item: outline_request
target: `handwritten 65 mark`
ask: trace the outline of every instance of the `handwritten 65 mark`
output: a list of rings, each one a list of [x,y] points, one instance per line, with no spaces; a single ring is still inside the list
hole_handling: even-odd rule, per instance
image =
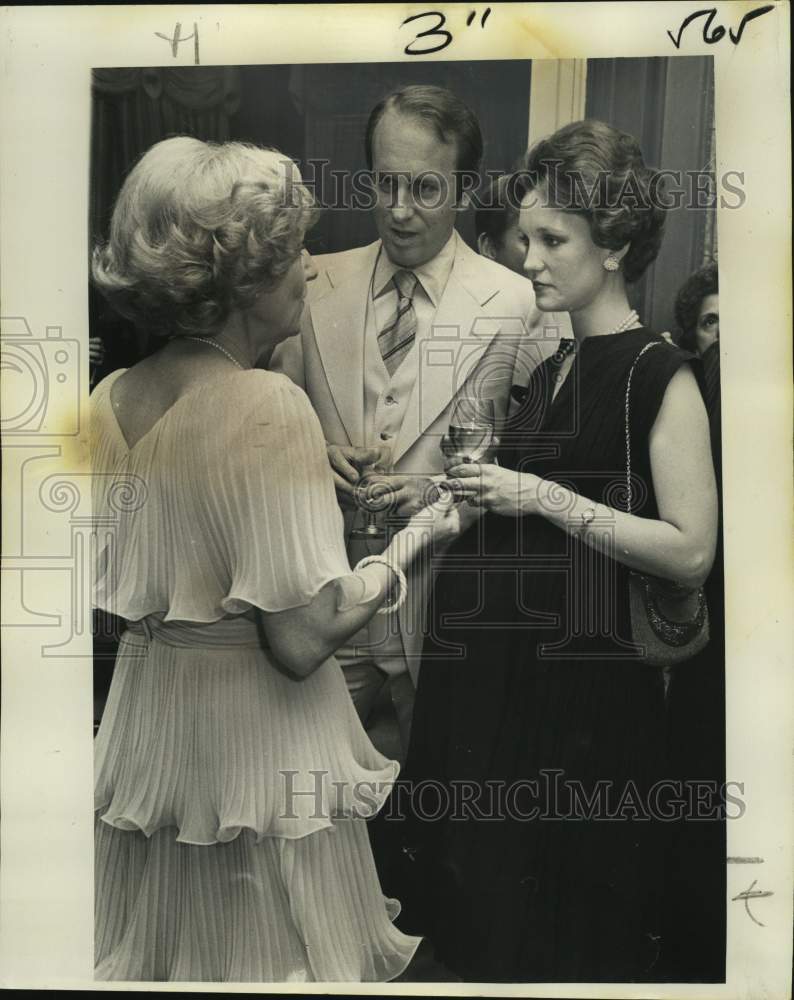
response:
[[[700,17],[707,16],[706,20],[703,26],[703,32],[702,36],[705,43],[710,45],[719,42],[726,34],[725,26],[717,25],[711,30],[712,23],[717,14],[717,8],[698,10],[684,19],[679,28],[676,36],[670,30],[666,32],[677,50],[679,49],[684,31],[693,21]],[[738,45],[742,37],[746,25],[751,21],[774,9],[774,5],[768,5],[756,9],[743,17],[735,34],[733,29],[728,29],[728,36],[734,45]]]

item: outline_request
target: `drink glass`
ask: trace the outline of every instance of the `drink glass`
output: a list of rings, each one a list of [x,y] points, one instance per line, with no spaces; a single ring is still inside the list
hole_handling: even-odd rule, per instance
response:
[[[365,517],[363,526],[351,529],[349,537],[353,539],[374,540],[386,538],[386,533],[379,515],[390,506],[392,490],[388,480],[384,478],[391,469],[386,454],[376,461],[359,467],[361,477],[353,491],[354,501]]]
[[[493,400],[488,398],[462,398],[454,401],[448,429],[441,441],[440,447],[447,459],[459,454],[464,462],[476,463],[487,459],[495,463],[495,450],[499,443],[495,431],[495,412]]]
[[[455,401],[452,408],[449,426],[440,443],[441,452],[449,459],[456,455],[463,463],[475,463],[485,461],[498,464],[495,453],[499,443],[495,430],[495,411],[493,399],[464,397]],[[458,502],[466,496],[459,493],[461,485],[459,481],[451,486],[454,499]],[[438,487],[442,491],[443,481]]]

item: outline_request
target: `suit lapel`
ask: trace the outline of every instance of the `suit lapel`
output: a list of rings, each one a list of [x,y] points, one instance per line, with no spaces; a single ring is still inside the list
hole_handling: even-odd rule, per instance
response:
[[[376,242],[363,250],[351,267],[333,263],[325,272],[324,277],[332,287],[310,304],[311,318],[318,350],[325,370],[331,394],[352,445],[364,445],[364,342],[368,293],[376,256],[380,243]]]
[[[392,457],[395,462],[401,458],[447,406],[477,363],[500,327],[500,321],[483,316],[483,308],[499,291],[498,285],[481,265],[481,260],[456,233],[456,251],[454,264],[430,330],[417,338],[417,376]]]

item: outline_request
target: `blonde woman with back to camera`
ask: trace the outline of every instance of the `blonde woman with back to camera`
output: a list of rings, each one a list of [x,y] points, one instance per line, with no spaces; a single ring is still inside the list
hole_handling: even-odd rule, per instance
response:
[[[94,253],[93,279],[118,311],[164,339],[157,353],[102,380],[91,398],[95,513],[115,525],[96,552],[94,604],[128,620],[96,745],[96,978],[105,980],[294,982],[390,980],[402,973],[420,942],[392,926],[400,904],[381,895],[364,820],[382,806],[398,768],[373,749],[357,717],[333,652],[377,612],[400,601],[404,568],[434,540],[445,540],[458,530],[455,508],[435,507],[411,519],[382,556],[351,570],[344,551],[341,519],[319,424],[302,390],[266,368],[275,345],[297,333],[307,284],[316,274],[302,239],[316,212],[294,164],[279,152],[236,143],[216,145],[181,136],[158,143],[134,166],[116,202],[109,242]],[[136,504],[115,502],[125,484],[138,490]]]

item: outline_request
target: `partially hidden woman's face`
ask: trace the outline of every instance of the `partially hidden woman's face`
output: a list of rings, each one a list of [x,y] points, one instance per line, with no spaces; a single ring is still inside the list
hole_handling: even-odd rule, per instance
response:
[[[499,239],[494,239],[488,236],[481,237],[481,252],[493,260],[520,275],[524,275],[524,261],[526,253],[526,239],[520,229],[518,217],[512,218]]]
[[[519,215],[519,227],[525,246],[523,272],[533,283],[538,308],[543,311],[577,312],[592,303],[605,286],[609,276],[602,264],[611,251],[597,246],[592,239],[588,220],[580,215],[546,206],[546,189],[542,186],[526,194],[521,205]]]
[[[260,293],[254,308],[258,319],[263,323],[269,344],[276,344],[299,333],[306,295],[306,284],[317,276],[317,270],[309,252],[304,249],[274,287]]]
[[[702,356],[714,342],[719,339],[719,295],[715,293],[704,297],[701,303],[695,333],[695,339],[697,354]]]

